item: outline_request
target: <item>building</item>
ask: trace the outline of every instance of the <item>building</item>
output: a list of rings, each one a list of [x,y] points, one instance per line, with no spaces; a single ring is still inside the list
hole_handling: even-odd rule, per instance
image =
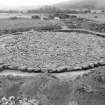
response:
[[[45,20],[49,20],[49,17],[45,15],[41,15],[40,17],[41,21]]]
[[[54,17],[54,20],[60,20],[60,18],[58,17]]]

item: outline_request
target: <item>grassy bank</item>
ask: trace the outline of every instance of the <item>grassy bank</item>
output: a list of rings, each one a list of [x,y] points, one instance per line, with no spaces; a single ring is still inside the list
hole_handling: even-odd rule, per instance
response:
[[[60,27],[59,23],[55,22],[56,21],[51,21],[47,20],[43,21],[36,19],[14,19],[16,20],[12,19],[0,19],[0,35],[5,34],[11,33],[20,32],[28,31],[32,29],[37,30],[53,30],[60,29]]]

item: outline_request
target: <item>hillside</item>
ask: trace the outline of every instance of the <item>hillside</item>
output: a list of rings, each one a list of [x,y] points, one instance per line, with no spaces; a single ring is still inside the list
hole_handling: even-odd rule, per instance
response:
[[[76,8],[83,9],[81,8],[95,9],[104,9],[105,7],[105,0],[101,0],[101,3],[100,0],[80,0],[76,1],[78,0],[74,0],[71,2],[72,1],[61,2],[63,3],[56,4],[56,8],[57,7],[65,9],[67,9],[74,8],[72,9]]]
[[[45,6],[35,9],[28,9],[28,13],[49,13],[62,12],[62,9],[58,8],[60,7],[52,6]]]

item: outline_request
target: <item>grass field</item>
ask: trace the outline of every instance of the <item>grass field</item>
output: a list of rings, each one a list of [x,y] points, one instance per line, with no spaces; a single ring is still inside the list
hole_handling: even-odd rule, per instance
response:
[[[66,25],[67,26],[70,28],[82,28],[95,31],[101,32],[105,32],[104,24],[98,24],[101,22],[94,22],[97,21],[91,18],[95,16],[91,14],[74,14],[78,16],[78,17],[87,18],[87,20],[84,20],[83,18],[83,20],[79,18],[72,18],[72,19],[70,18],[66,20],[65,18],[62,22],[62,19],[58,21],[54,20],[46,20],[42,21],[39,19],[24,18],[12,19],[7,18],[3,19],[0,18],[0,35],[5,34],[19,32],[28,31],[32,29],[37,30],[45,30],[50,31],[59,30],[64,26]],[[100,14],[97,14],[100,16],[99,19],[102,20]],[[102,14],[102,15],[104,19],[104,14]]]
[[[60,24],[59,23],[55,21],[51,21],[47,20],[43,21],[36,19],[14,19],[16,20],[12,19],[0,19],[0,34],[4,34],[11,33],[19,32],[28,31],[32,29],[37,30],[42,30],[40,29],[45,30],[49,30],[60,29]]]
[[[72,15],[76,15],[76,16],[88,19],[96,21],[103,23],[105,23],[105,14],[104,13],[102,14],[74,14]],[[97,16],[97,18],[94,17]]]

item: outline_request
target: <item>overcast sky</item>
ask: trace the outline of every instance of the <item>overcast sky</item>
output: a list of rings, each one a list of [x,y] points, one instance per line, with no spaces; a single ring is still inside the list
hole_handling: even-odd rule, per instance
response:
[[[1,9],[5,8],[3,9],[8,8],[14,8],[26,6],[36,6],[36,7],[40,5],[40,6],[45,5],[49,5],[61,2],[66,1],[74,1],[72,0],[0,0],[0,9]]]

